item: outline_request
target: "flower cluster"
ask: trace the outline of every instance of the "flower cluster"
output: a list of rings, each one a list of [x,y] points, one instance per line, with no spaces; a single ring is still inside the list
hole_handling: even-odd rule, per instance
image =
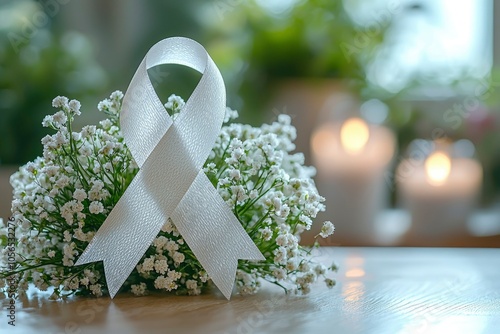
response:
[[[98,104],[98,109],[109,116],[97,126],[85,126],[78,132],[72,129],[74,118],[80,114],[80,102],[62,97],[55,98],[52,105],[59,110],[55,114],[45,117],[42,125],[55,130],[55,134],[42,138],[43,155],[22,167],[10,179],[15,192],[12,204],[12,216],[16,222],[17,250],[15,270],[7,269],[6,249],[0,253],[0,290],[5,290],[15,276],[17,293],[24,294],[30,282],[43,291],[53,286],[53,299],[75,293],[99,296],[107,292],[102,262],[78,266],[74,264],[138,171],[138,167],[125,144],[119,126],[122,93],[118,91]],[[311,260],[310,249],[299,246],[300,234],[309,228],[318,212],[324,210],[323,199],[318,193],[312,180],[314,168],[304,166],[304,156],[299,153],[292,154],[296,134],[288,116],[282,114],[275,123],[258,128],[234,123],[224,126],[204,167],[207,175],[265,257],[266,261],[239,261],[236,279],[237,290],[243,294],[256,293],[263,279],[297,293],[308,293],[313,282],[322,277],[330,288],[336,282],[326,275],[337,268],[333,265],[328,268]],[[198,295],[210,283],[210,279],[176,228],[170,219],[162,228],[122,288],[127,289],[140,296],[154,290],[173,291],[179,294]],[[185,103],[180,97],[172,95],[165,105],[166,110],[175,118]],[[319,235],[325,238],[334,233],[334,226],[329,222],[325,222]],[[237,117],[237,111],[226,108],[225,124]],[[4,239],[7,230],[0,228],[0,240]]]

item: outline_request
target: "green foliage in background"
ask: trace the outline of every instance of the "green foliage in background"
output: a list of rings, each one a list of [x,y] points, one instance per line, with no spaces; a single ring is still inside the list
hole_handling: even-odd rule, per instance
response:
[[[51,32],[51,22],[42,25],[34,19],[38,14],[43,13],[43,8],[33,1],[17,1],[0,3],[0,15],[2,19],[0,26],[0,73],[0,164],[20,164],[35,158],[39,154],[41,147],[39,140],[45,133],[40,124],[54,97],[63,94],[69,94],[85,101],[87,96],[102,91],[106,86],[107,79],[105,73],[96,63],[91,45],[86,37],[76,32],[55,33]]]
[[[288,78],[317,78],[338,79],[344,81],[356,92],[360,92],[368,86],[365,73],[365,67],[372,59],[384,39],[385,32],[390,26],[390,16],[383,17],[370,28],[355,23],[344,8],[343,0],[320,0],[298,1],[288,9],[278,13],[273,13],[254,0],[250,0],[230,8],[220,8],[221,17],[212,23],[209,50],[224,73],[235,85],[229,89],[238,89],[245,101],[252,101],[251,109],[261,109],[257,101],[265,102],[270,92],[269,88],[275,83]]]

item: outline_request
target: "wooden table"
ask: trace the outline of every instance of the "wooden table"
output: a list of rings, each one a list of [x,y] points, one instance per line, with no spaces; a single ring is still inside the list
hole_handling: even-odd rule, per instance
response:
[[[216,292],[194,297],[155,295],[143,297],[136,297],[126,294],[117,296],[113,301],[108,298],[75,298],[63,301],[48,301],[47,295],[34,293],[28,298],[17,303],[15,329],[7,325],[6,310],[8,299],[4,299],[0,319],[0,333],[82,333],[278,333],[500,333],[500,249],[405,248],[325,248],[319,252],[322,260],[329,262],[334,259],[341,267],[337,275],[338,285],[330,290],[319,282],[308,296],[284,295],[281,289],[267,286],[256,295],[244,297],[234,295],[229,302]]]

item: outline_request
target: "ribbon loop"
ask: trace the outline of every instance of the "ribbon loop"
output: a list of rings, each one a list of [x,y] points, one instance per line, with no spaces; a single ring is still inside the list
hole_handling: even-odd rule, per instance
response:
[[[120,121],[125,141],[140,168],[138,173],[78,260],[76,265],[103,260],[109,294],[114,297],[169,217],[172,220],[190,248],[217,287],[229,299],[232,291],[238,259],[263,260],[263,256],[201,169],[213,146],[220,131],[225,113],[225,86],[221,75],[213,61],[203,47],[193,40],[177,37],[163,40],[153,46],[142,61],[131,82],[124,97]],[[202,78],[174,122],[161,103],[148,77],[147,68],[166,63],[185,65],[202,73]]]

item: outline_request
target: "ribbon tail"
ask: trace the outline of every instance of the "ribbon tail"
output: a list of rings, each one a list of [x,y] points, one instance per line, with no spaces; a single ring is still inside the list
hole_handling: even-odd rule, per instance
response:
[[[228,206],[218,193],[204,173],[200,171],[193,183],[170,217],[202,266],[215,284],[226,298],[230,299],[234,284],[238,259],[253,260],[265,260],[264,257]],[[192,208],[203,208],[198,210]]]
[[[109,293],[112,299],[114,297],[142,257],[167,219],[157,219],[164,215],[155,207],[154,202],[141,186],[143,174],[140,170],[139,172],[88,245],[75,264],[80,265],[94,262],[103,261],[105,276]],[[143,196],[136,196],[141,192]],[[138,222],[145,222],[139,225]]]

